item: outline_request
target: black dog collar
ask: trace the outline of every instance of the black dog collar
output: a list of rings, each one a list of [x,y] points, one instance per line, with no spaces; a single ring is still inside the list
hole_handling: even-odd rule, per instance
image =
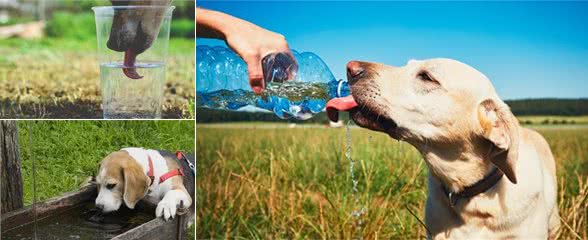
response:
[[[443,185],[442,184],[442,189],[449,201],[452,207],[454,207],[459,199],[465,199],[473,197],[477,195],[486,191],[497,184],[503,177],[504,173],[497,168],[487,176],[472,185],[466,187],[460,192],[452,192]]]

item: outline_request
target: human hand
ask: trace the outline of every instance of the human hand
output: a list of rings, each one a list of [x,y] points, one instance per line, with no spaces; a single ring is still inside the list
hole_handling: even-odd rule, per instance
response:
[[[249,82],[255,94],[261,94],[265,86],[262,64],[263,58],[274,53],[283,53],[288,55],[294,62],[296,66],[292,66],[293,69],[297,69],[296,61],[289,48],[284,36],[267,30],[243,20],[239,20],[231,29],[226,32],[225,38],[228,45],[247,63]],[[294,71],[286,71],[288,80],[294,78]]]
[[[288,55],[294,63],[291,67],[286,65],[287,69],[282,69],[286,76],[286,79],[293,79],[298,66],[293,56],[283,35],[269,31],[249,22],[220,12],[198,8],[196,10],[196,18],[197,24],[196,33],[197,37],[204,37],[224,39],[229,47],[232,49],[247,63],[249,82],[255,94],[261,94],[265,87],[265,83],[263,74],[262,61],[266,56],[276,53],[282,53]]]

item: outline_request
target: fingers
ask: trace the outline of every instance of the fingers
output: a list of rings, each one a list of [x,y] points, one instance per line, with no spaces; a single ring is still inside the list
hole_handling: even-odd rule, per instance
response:
[[[297,61],[288,44],[284,36],[279,34],[278,35],[278,39],[280,39],[280,43],[276,44],[276,48],[269,51],[262,55],[264,57],[270,54],[275,53],[281,53],[285,54],[292,60],[290,65],[286,66],[281,66],[282,68],[285,67],[287,68],[283,69],[287,74],[286,79],[283,80],[293,80],[296,78],[296,74],[298,70],[298,65]]]
[[[262,93],[265,86],[264,87],[265,84],[263,78],[263,72],[261,64],[261,61],[258,55],[250,57],[243,58],[247,64],[248,71],[249,83],[254,93],[258,95]]]
[[[294,57],[283,35],[278,34],[265,30],[253,25],[253,27],[249,25],[249,32],[246,27],[245,30],[231,34],[228,34],[226,38],[227,45],[233,49],[247,64],[249,83],[252,89],[255,94],[261,94],[266,86],[263,74],[262,58],[263,58],[272,53],[286,53],[290,58],[294,60],[294,64],[286,69],[288,73],[287,79],[294,79],[298,66]]]

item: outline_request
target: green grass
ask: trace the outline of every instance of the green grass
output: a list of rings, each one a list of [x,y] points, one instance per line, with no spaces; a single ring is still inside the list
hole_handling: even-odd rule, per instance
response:
[[[194,122],[187,120],[175,120],[171,121],[18,121],[19,132],[20,150],[23,166],[25,201],[27,205],[32,203],[32,157],[36,159],[37,175],[37,196],[40,201],[59,195],[65,192],[76,190],[89,176],[96,174],[98,163],[109,153],[127,147],[133,146],[171,151],[182,150],[189,152],[194,152]],[[32,133],[32,146],[29,142],[29,126]]]
[[[99,78],[99,66],[97,58],[97,44],[95,39],[43,38],[39,40],[5,39],[0,41],[0,117],[5,118],[101,118],[101,100]],[[195,87],[194,82],[195,72],[194,41],[190,39],[171,38],[169,45],[168,65],[164,87],[163,118],[194,118],[194,112],[190,104],[195,98]]]
[[[356,128],[352,129],[352,158],[356,160],[355,174],[359,182],[358,193],[354,195],[349,171],[349,162],[345,156],[345,129],[309,128],[288,129],[284,125],[276,125],[266,129],[260,128],[260,124],[233,124],[223,125],[199,124],[197,128],[197,157],[198,161],[197,196],[197,234],[198,238],[273,239],[353,239],[361,237],[368,239],[409,239],[424,238],[427,234],[418,219],[423,219],[426,193],[426,165],[416,150],[410,145],[390,139],[387,135]],[[588,180],[588,128],[571,130],[551,129],[539,129],[550,144],[557,162],[560,187],[559,207],[563,223],[560,239],[571,239],[577,234],[585,238],[587,234]],[[365,214],[355,217],[351,213],[362,208],[366,209]]]
[[[24,196],[25,206],[33,203],[33,181],[32,156],[36,161],[37,201],[43,201],[70,191],[74,191],[87,181],[89,177],[97,173],[99,162],[109,153],[125,147],[141,147],[153,149],[173,151],[182,150],[188,153],[194,153],[194,121],[188,120],[171,120],[167,121],[19,121],[18,126],[24,188]],[[31,134],[32,144],[28,141]]]

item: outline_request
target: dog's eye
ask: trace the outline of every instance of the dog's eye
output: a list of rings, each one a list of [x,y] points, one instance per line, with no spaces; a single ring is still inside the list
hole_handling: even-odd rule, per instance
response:
[[[417,78],[421,79],[420,80],[433,82],[434,83],[439,84],[438,81],[437,81],[433,78],[431,76],[427,71],[421,71],[417,74]]]
[[[106,188],[110,190],[111,189],[112,189],[117,185],[115,184],[108,184],[107,183]]]

